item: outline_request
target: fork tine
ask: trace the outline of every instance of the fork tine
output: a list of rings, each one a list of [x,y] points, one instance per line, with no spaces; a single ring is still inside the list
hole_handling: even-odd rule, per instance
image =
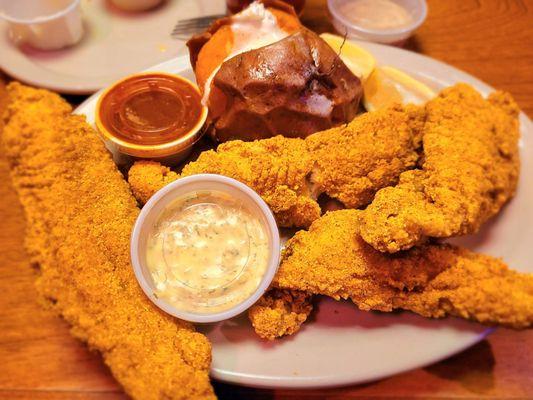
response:
[[[213,21],[208,21],[204,22],[191,24],[184,24],[176,25],[172,31],[181,29],[192,28],[200,26],[205,27],[209,26],[212,22]]]
[[[215,20],[213,19],[205,19],[203,20],[186,20],[178,21],[178,23],[174,27],[185,26],[200,24],[209,23]]]
[[[182,33],[191,33],[198,32],[202,30],[204,30],[209,26],[196,26],[196,27],[180,29],[175,30],[171,32],[171,35],[174,35]]]
[[[211,22],[220,17],[222,17],[219,15],[209,15],[211,16],[206,16],[202,17],[187,19],[178,21],[175,26],[193,25],[199,23]]]
[[[188,33],[197,32],[203,30],[205,30],[210,25],[199,25],[197,26],[185,28],[176,29],[171,32],[171,36],[172,35],[183,33]]]
[[[221,14],[217,14],[215,15],[211,15],[192,18],[178,21],[173,30],[172,33],[176,32],[180,32],[184,30],[191,29],[198,29],[205,28],[211,24],[214,20],[225,16]]]
[[[199,27],[206,27],[210,25],[212,23],[210,22],[203,22],[205,23],[200,23],[183,25],[175,26],[173,30],[174,31],[183,29],[187,29]]]
[[[216,14],[212,15],[209,15],[197,17],[192,18],[183,20],[184,21],[197,21],[208,20],[217,19],[221,18],[225,16],[224,14]]]

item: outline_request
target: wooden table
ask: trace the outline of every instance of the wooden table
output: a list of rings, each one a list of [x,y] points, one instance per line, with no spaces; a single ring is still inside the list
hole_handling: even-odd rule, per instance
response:
[[[37,274],[31,267],[23,248],[24,221],[22,211],[9,180],[6,161],[0,157],[0,341],[0,400],[33,399],[98,399],[113,400],[127,398],[101,362],[98,355],[90,352],[70,336],[66,324],[39,307],[32,282]],[[527,114],[533,114],[533,2],[513,0],[503,1],[464,0],[444,1],[429,1],[429,16],[426,23],[409,43],[408,47],[461,68],[498,88],[510,91]],[[335,399],[355,398],[392,399],[414,397],[428,399],[468,398],[513,399],[533,398],[533,331],[517,332],[501,329],[484,341],[461,354],[435,365],[399,375],[370,384],[331,390],[293,391],[278,390],[274,391],[248,389],[215,383],[217,393],[221,399],[299,399],[305,397]],[[324,0],[308,0],[308,5],[303,17],[307,24],[319,31],[329,30],[324,4]]]

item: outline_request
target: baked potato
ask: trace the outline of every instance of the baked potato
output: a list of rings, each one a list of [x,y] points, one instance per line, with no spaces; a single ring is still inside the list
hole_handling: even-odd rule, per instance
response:
[[[291,6],[277,1],[255,2],[242,12],[214,23],[207,32],[193,38],[188,43],[191,61],[205,103],[209,107],[208,131],[219,142],[236,139],[252,140],[281,135],[289,137],[305,137],[315,132],[351,121],[356,114],[362,94],[362,83],[346,66],[331,47],[318,36],[301,25]]]

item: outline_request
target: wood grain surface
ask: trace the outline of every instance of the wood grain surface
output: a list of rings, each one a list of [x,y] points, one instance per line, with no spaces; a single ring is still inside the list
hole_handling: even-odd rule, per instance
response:
[[[126,398],[97,355],[72,338],[65,323],[39,306],[33,284],[36,272],[30,265],[23,248],[24,220],[20,205],[10,183],[6,160],[0,156],[0,308],[0,400],[36,399],[59,400],[117,400]],[[427,22],[408,43],[409,48],[449,63],[478,77],[497,88],[510,91],[528,114],[533,116],[533,1],[481,1],[465,0],[429,1],[429,16]],[[486,340],[456,356],[429,367],[409,372],[369,384],[337,389],[301,391],[259,390],[214,383],[220,399],[298,399],[302,398],[351,399],[399,399],[404,398],[437,399],[518,399],[533,398],[533,331],[516,332],[500,329]],[[331,30],[323,0],[309,0],[303,17],[304,21],[316,31]],[[3,98],[0,84],[0,105]]]

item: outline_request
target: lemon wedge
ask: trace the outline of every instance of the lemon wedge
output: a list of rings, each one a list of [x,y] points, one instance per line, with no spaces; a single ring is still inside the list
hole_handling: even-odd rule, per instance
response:
[[[392,67],[386,66],[381,67],[376,67],[370,76],[363,84],[364,92],[363,104],[368,111],[384,108],[394,103],[408,104],[409,103],[420,105],[437,96],[434,91],[424,84],[405,73]]]
[[[370,75],[374,69],[376,64],[376,60],[368,51],[347,40],[340,36],[328,33],[324,33],[319,36],[330,45],[329,46],[333,48],[336,53],[339,54],[341,59],[352,72],[355,75],[360,78],[361,81],[365,81]]]

